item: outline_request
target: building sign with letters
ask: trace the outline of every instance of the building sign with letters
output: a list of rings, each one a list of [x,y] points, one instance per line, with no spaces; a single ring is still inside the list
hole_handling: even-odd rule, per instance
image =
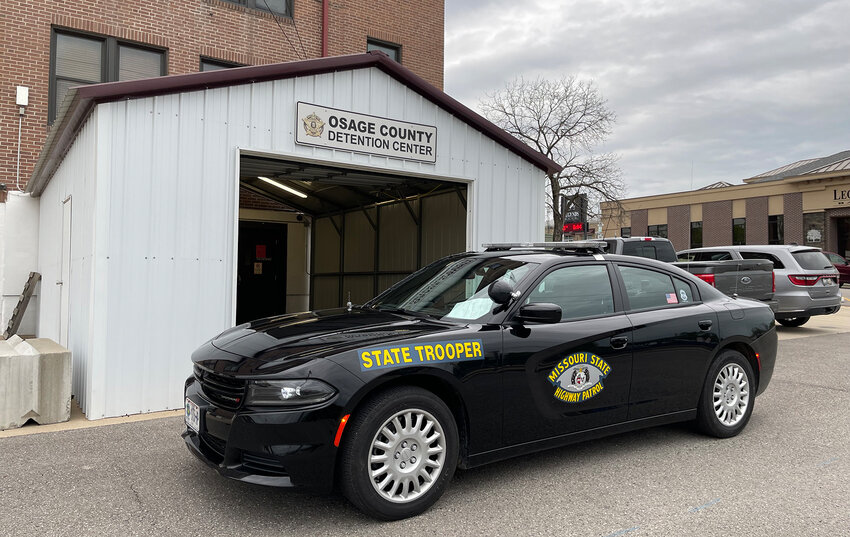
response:
[[[296,143],[306,145],[357,152],[432,163],[436,162],[436,127],[400,121],[330,108],[298,101],[297,108]]]

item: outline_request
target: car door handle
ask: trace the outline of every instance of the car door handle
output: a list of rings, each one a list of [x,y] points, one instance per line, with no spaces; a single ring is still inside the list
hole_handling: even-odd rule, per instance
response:
[[[623,349],[627,345],[628,341],[628,337],[622,336],[618,337],[612,337],[610,341],[613,349]]]
[[[701,330],[709,330],[711,327],[713,323],[711,320],[702,320],[698,322],[698,326],[699,326]]]

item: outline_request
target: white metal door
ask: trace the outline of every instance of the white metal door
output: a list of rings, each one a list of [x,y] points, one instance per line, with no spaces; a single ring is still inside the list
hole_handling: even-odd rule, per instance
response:
[[[66,348],[68,347],[69,309],[69,300],[71,261],[71,239],[72,207],[71,198],[70,196],[63,201],[62,245],[61,266],[60,280],[56,282],[60,287],[60,308],[59,306],[60,318],[59,343]]]

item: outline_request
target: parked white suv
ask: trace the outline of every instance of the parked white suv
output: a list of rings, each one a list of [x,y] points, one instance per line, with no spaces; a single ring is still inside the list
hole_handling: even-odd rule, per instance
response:
[[[766,259],[772,261],[774,266],[775,288],[774,298],[778,303],[774,314],[778,323],[789,327],[797,327],[803,325],[814,315],[823,315],[835,313],[840,309],[842,297],[838,286],[839,274],[827,257],[817,248],[793,245],[743,245],[739,246],[707,247],[679,251],[678,256],[680,261],[714,261],[730,259]]]

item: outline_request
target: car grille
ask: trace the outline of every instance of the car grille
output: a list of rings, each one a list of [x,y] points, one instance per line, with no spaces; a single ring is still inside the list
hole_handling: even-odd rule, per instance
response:
[[[246,381],[223,376],[207,371],[195,365],[194,372],[195,378],[199,381],[204,395],[212,402],[217,404],[224,408],[231,409],[239,408],[244,400],[247,386]]]
[[[287,476],[288,474],[282,464],[276,459],[271,458],[251,453],[243,452],[242,457],[243,467],[259,475],[276,476]]]

